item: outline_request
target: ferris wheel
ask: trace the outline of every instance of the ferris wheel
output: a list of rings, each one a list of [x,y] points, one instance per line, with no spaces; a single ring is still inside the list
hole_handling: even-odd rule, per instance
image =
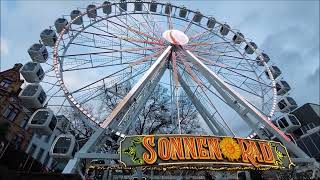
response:
[[[25,64],[20,73],[29,84],[20,92],[20,98],[27,109],[33,114],[28,125],[40,134],[50,134],[56,128],[60,128],[63,133],[55,141],[52,148],[52,156],[69,160],[64,172],[69,173],[74,172],[81,160],[86,158],[85,154],[98,157],[100,152],[116,152],[105,148],[106,142],[118,143],[128,133],[129,129],[136,121],[141,110],[159,83],[170,91],[172,105],[179,106],[177,99],[179,91],[184,91],[197,110],[211,134],[225,136],[241,136],[234,128],[239,123],[247,125],[250,129],[247,133],[253,133],[263,139],[277,138],[297,157],[308,157],[291,140],[287,134],[300,127],[298,122],[289,112],[298,106],[288,94],[290,87],[281,77],[281,71],[270,59],[266,52],[260,49],[258,45],[230,25],[196,11],[172,4],[152,1],[122,1],[116,2],[93,3],[84,8],[75,9],[68,15],[57,19],[53,26],[41,32],[39,42],[32,45],[28,50],[31,60]],[[92,133],[87,141],[79,145],[78,140],[71,131],[71,126],[80,127],[72,130],[83,134],[82,128],[90,129]],[[72,109],[77,116],[76,122],[69,122],[67,118],[62,118],[64,106]],[[65,151],[59,151],[54,148],[65,142],[69,143]],[[232,126],[233,119],[229,115],[231,111],[237,115],[237,124]],[[112,97],[114,101],[111,109],[106,106]],[[81,152],[83,156],[74,157],[74,151]],[[179,127],[179,121],[173,124]],[[115,158],[111,154],[110,159]]]

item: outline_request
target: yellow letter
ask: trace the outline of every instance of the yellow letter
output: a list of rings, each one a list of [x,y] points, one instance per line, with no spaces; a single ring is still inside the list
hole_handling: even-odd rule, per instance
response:
[[[181,137],[169,137],[170,141],[171,151],[171,159],[173,160],[177,160],[177,155],[179,159],[179,160],[183,160],[185,159],[184,156],[183,150],[182,141]]]
[[[195,138],[193,137],[183,137],[184,148],[185,152],[185,159],[189,159],[188,160],[192,158],[193,159],[198,159],[197,151],[196,149]],[[191,154],[191,158],[190,156]]]
[[[198,149],[199,159],[210,159],[209,152],[208,150],[203,147],[207,147],[206,138],[204,137],[196,137],[197,147]]]
[[[149,152],[144,152],[143,155],[143,160],[148,164],[152,164],[156,162],[157,158],[157,154],[155,150],[153,148],[155,145],[154,140],[154,136],[145,136],[143,139],[143,146],[150,152],[148,153]]]
[[[169,160],[171,155],[170,152],[170,142],[167,138],[163,137],[160,137],[158,140],[158,154],[161,159],[165,161],[165,160]]]

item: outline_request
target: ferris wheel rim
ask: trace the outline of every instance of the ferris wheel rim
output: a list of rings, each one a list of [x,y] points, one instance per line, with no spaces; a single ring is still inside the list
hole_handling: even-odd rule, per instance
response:
[[[60,43],[63,38],[65,31],[70,28],[74,21],[88,14],[88,12],[84,12],[72,20],[63,28],[58,37],[53,49],[53,60],[54,70],[59,83],[68,101],[72,103],[74,107],[81,111],[87,118],[96,123],[95,121],[95,117],[85,110],[81,106],[70,93],[65,84],[63,80],[63,75],[61,70],[60,72],[60,62],[58,59],[58,48]],[[244,43],[246,43],[262,61],[264,66],[268,73],[271,81],[273,93],[273,97],[271,110],[269,113],[269,118],[273,116],[276,105],[277,99],[277,93],[275,85],[276,83],[268,64],[264,61],[264,57],[256,50],[259,48],[255,48],[244,38],[242,38]],[[147,11],[142,10],[141,12],[137,13],[130,11],[126,11],[126,13],[121,12],[112,16],[107,16],[106,18],[116,17],[121,16],[128,14],[145,14],[156,15],[169,16],[168,14],[158,13]],[[103,19],[102,19],[89,24],[86,27],[81,29],[82,31]],[[193,25],[196,25],[206,29],[205,27],[200,24],[195,23],[190,20]],[[103,4],[99,6],[92,10],[102,9],[105,5]],[[173,16],[174,18],[188,22],[186,19]],[[238,33],[231,28],[228,30],[234,34]],[[196,13],[197,12],[187,8],[188,12]],[[224,24],[216,20],[214,21],[221,26]],[[156,3],[163,6],[167,4],[158,2]],[[141,1],[144,3],[148,3],[149,4],[153,2],[148,1]],[[121,3],[111,3],[111,5],[116,5]],[[68,48],[64,49],[64,55],[66,51],[67,53]],[[179,6],[172,5],[172,7],[179,8]],[[203,15],[203,17],[210,18],[210,17]],[[133,2],[125,2],[128,3],[135,3]],[[74,40],[77,36],[73,37]],[[76,34],[80,34],[80,32]]]

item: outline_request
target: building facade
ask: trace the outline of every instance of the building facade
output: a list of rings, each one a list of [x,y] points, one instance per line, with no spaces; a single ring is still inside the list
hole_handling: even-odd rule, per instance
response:
[[[293,111],[292,114],[296,116],[299,120],[302,127],[298,129],[292,133],[296,140],[297,145],[303,150],[310,156],[314,158],[318,161],[320,161],[320,105],[317,104],[307,103]]]
[[[20,69],[22,66],[22,64],[15,64],[13,68],[0,72],[0,114],[1,112],[0,121],[0,125],[4,135],[6,140],[11,144],[13,144],[17,150],[26,151],[29,142],[32,137],[32,132],[27,126],[29,115],[25,113],[24,109],[21,105],[18,95],[21,90],[21,85],[23,84],[23,80],[20,79]]]

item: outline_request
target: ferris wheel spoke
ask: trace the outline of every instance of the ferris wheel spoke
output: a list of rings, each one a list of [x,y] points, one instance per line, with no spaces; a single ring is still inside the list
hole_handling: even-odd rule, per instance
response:
[[[168,28],[169,30],[173,29],[173,23],[172,20],[173,22],[171,14],[172,12],[172,8],[170,4],[169,7],[169,14],[167,16],[167,20]]]
[[[220,51],[216,50],[208,51],[203,51],[194,49],[190,49],[190,51],[198,53],[198,55],[203,55],[218,56],[232,57],[234,57],[227,54],[229,53],[236,52],[235,50],[229,51]]]
[[[151,36],[153,40],[157,41],[164,42],[161,37],[161,34],[160,36],[155,33],[155,29],[151,27],[151,25],[149,21],[147,21],[144,15],[145,14],[141,14],[141,16],[144,20],[146,22],[147,26],[143,23],[141,23],[133,16],[130,15],[130,17],[136,21],[137,22],[138,22],[143,26],[147,33],[148,32],[152,32],[153,36]]]
[[[205,62],[206,65],[210,65],[215,66],[226,69],[241,71],[248,72],[255,72],[252,70],[244,69],[236,68],[238,67],[233,67],[225,63],[224,64],[224,60],[217,61],[212,59],[207,59],[199,55],[197,55],[198,58]]]
[[[188,23],[184,28],[183,32],[186,34],[189,30],[193,23],[192,24],[192,19],[190,19],[190,21]]]
[[[203,82],[202,85],[204,87],[208,90],[215,96],[219,98],[222,102],[227,103],[219,94],[215,92],[209,87],[211,87],[210,83],[208,86],[205,82],[206,82],[205,79],[206,78],[203,78],[197,70],[193,67],[191,67],[194,72],[194,73],[197,77],[198,78]],[[190,75],[187,71],[183,71],[184,74],[188,74],[190,77]],[[185,69],[180,65],[178,66],[182,69]]]
[[[163,48],[158,51],[156,51],[156,52],[142,58],[137,60],[130,63],[129,62],[130,66],[140,65],[138,64],[140,64],[152,59],[152,58],[157,56],[161,54],[163,52],[164,48]]]
[[[191,68],[185,57],[181,54],[183,53],[178,53],[178,56],[182,59],[181,61],[185,68],[188,73],[195,82],[200,86],[202,86],[202,82],[203,83],[200,79],[196,77]]]
[[[226,65],[220,62],[216,62],[207,60],[200,56],[196,56],[200,59],[205,61],[206,62],[214,65],[222,68],[230,72],[232,72],[232,73],[241,77],[243,77],[260,84],[268,87],[272,87],[271,86],[263,82],[259,81],[256,79],[252,78],[253,75],[254,77],[254,71],[250,71],[242,69],[235,68],[231,67],[229,67]],[[251,75],[241,73],[238,71],[242,71],[251,73]]]
[[[106,76],[98,80],[91,83],[85,85],[69,93],[70,95],[71,93],[71,95],[80,91],[84,89],[100,82],[104,81],[104,80],[109,78],[115,75],[128,69],[130,68],[128,67],[124,67],[126,68],[123,68],[111,74],[109,74]]]
[[[209,29],[207,30],[206,30],[202,32],[198,33],[194,35],[192,35],[189,37],[189,41],[192,42],[194,40],[196,40],[207,34],[211,34],[213,30],[214,29]]]
[[[236,59],[252,61],[252,62],[256,63],[257,61],[253,59],[241,57],[239,56],[229,55],[225,53],[227,52],[218,51],[218,53],[214,51],[210,51],[196,50],[189,50],[197,53],[199,54],[197,55],[199,55],[203,56],[201,55],[217,56],[221,56],[228,57]],[[231,52],[238,52],[236,51],[228,51]]]
[[[230,74],[228,74],[220,72],[221,73],[217,73],[225,79],[225,83],[226,83],[234,87],[251,94],[259,98],[263,98],[262,97],[259,93],[258,95],[257,92],[258,90],[260,93],[259,89],[253,89],[250,87],[248,87],[247,83],[244,83],[249,79],[257,83],[256,86],[266,85],[260,82],[255,79],[251,78],[247,76],[243,77],[244,76],[237,76],[239,77],[246,78],[241,80],[240,79],[231,79],[229,78]],[[247,87],[246,89],[242,87],[241,86],[245,85]],[[238,85],[234,82],[235,80],[239,83]],[[196,69],[195,71],[197,71]]]
[[[201,40],[199,39],[206,37],[204,36],[209,36],[209,37],[213,35],[216,36],[217,36],[217,33],[221,26],[219,25],[216,26],[212,28],[208,28],[201,32],[196,33],[192,35],[190,35],[190,42],[196,41]]]
[[[100,31],[105,33],[110,34],[113,36],[114,36],[114,33],[109,32],[102,29],[98,27],[92,25],[92,27]],[[125,41],[134,45],[142,48],[144,46],[137,44],[137,43],[126,40]]]
[[[125,56],[126,58],[124,59],[118,56],[105,56],[103,57],[108,57],[110,58],[98,59],[93,59],[90,55],[90,58],[88,59],[74,58],[70,57],[64,58],[64,60],[63,64],[66,65],[70,64],[70,65],[74,64],[78,64],[77,65],[67,68],[63,68],[62,70],[63,72],[80,70],[98,68],[104,67],[119,66],[127,65],[132,66],[138,65],[147,61],[151,60],[151,58],[157,56],[161,50],[160,48],[160,50],[155,52],[156,53],[144,54],[140,54],[140,56],[130,56]],[[87,66],[83,67],[81,67],[85,65]],[[69,61],[70,58],[70,63]]]
[[[257,89],[253,90],[252,88],[248,87],[245,83],[246,80],[237,80],[240,84],[235,84],[235,82],[236,80],[232,79],[231,80],[230,74],[220,73],[220,77],[221,76],[224,78],[226,83],[240,90],[244,91],[260,98],[262,98],[262,96],[258,94],[257,93]],[[247,86],[247,89],[243,88],[242,85],[245,85]]]
[[[141,35],[145,36],[146,37],[154,40],[159,41],[159,39],[157,39],[149,35],[138,30],[134,29],[130,27],[129,27],[128,23],[126,23],[119,19],[120,18],[116,16],[117,19],[126,26],[128,27],[125,27],[117,23],[116,24],[120,26],[125,28],[126,29],[130,30],[131,32],[135,32],[137,34],[141,37]],[[135,27],[139,29],[139,27],[136,22],[137,20],[131,17],[133,16],[129,13],[127,13],[126,16],[127,19],[128,15],[131,19],[133,23],[134,22],[135,23]],[[114,5],[120,9],[123,9],[120,6],[116,5]],[[111,22],[114,23],[116,22]],[[130,24],[132,24],[131,22]],[[143,34],[140,34],[141,33]]]
[[[257,89],[253,90],[254,89],[249,88],[250,90],[242,88],[241,86],[246,80],[247,78],[248,79],[252,80],[260,85],[263,84],[259,81],[257,81],[257,80],[247,76],[239,73],[237,74],[238,76],[246,79],[242,80],[241,79],[242,84],[240,85],[237,85],[231,80],[226,76],[222,75],[226,73],[217,73],[221,76],[226,80],[227,80],[226,83],[239,89],[249,93],[258,97],[261,98],[261,95],[260,95],[256,93]],[[198,72],[199,71],[193,67],[191,67],[194,72]],[[235,72],[237,71],[232,71]],[[189,72],[188,74],[190,74]],[[196,73],[198,74],[200,73]],[[202,84],[204,84],[203,82]]]
[[[127,24],[117,17],[116,17],[120,22],[124,24],[124,25],[122,25],[118,23],[108,20],[108,22],[112,23],[113,24],[128,30],[138,35],[144,40],[147,40],[144,38],[148,38],[151,39],[155,41],[162,41],[161,39],[155,38],[149,35],[148,34],[136,29],[129,26],[127,25],[129,24]],[[132,18],[133,22],[135,22],[134,18],[133,20]],[[127,26],[124,26],[125,24]]]
[[[190,43],[187,44],[186,47],[193,47],[206,46],[210,46],[222,44],[228,44],[233,42],[231,41],[222,41],[220,42],[212,42],[214,43],[210,42],[204,42]]]
[[[136,48],[131,48],[118,50],[114,50],[98,52],[81,53],[77,54],[70,54],[57,56],[61,58],[66,57],[84,56],[89,55],[94,55],[105,54],[119,52],[124,52],[128,53],[141,54],[139,53],[135,53],[135,51],[152,50],[160,49],[162,47],[158,46],[156,47],[152,47]]]
[[[151,41],[146,40],[142,40],[134,38],[127,37],[123,36],[115,35],[115,33],[112,37],[112,38],[116,38],[127,41],[133,42],[146,44],[153,45],[164,45],[163,43]]]
[[[154,23],[154,28],[152,28],[156,31],[153,31],[158,33],[158,38],[162,39],[161,38],[162,36],[161,32],[164,32],[161,26],[159,24],[158,26],[157,20],[156,22],[150,11],[148,7],[146,7],[146,6],[143,2],[143,5],[145,9],[148,13],[147,16],[148,20],[151,20],[149,21]]]

